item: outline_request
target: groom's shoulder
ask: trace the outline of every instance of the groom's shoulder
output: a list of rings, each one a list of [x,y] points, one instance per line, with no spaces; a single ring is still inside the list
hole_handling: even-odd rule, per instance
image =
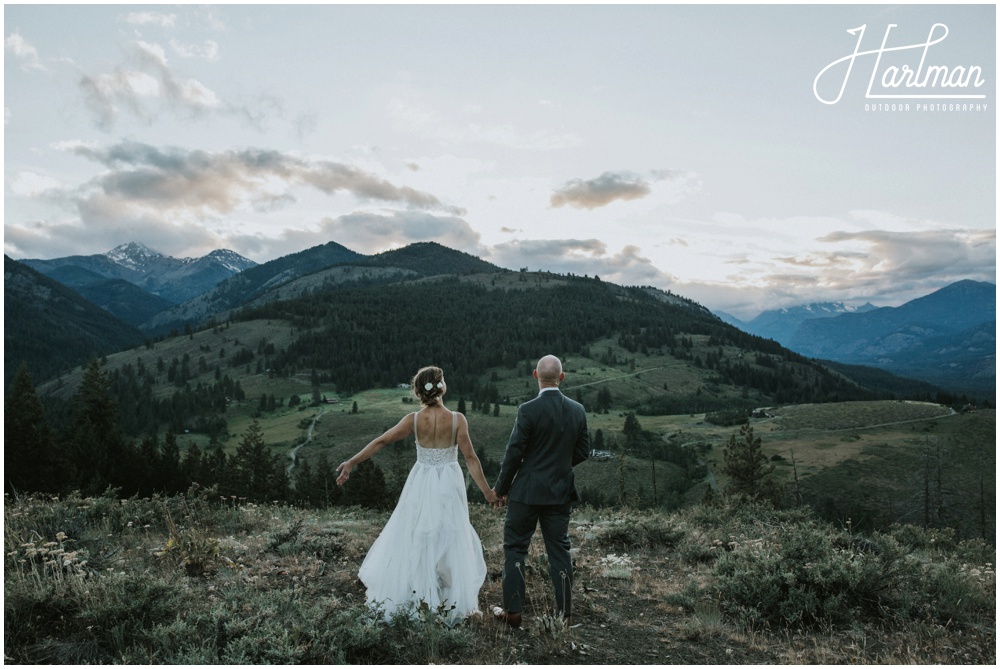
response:
[[[573,409],[585,414],[586,411],[583,405],[579,402],[568,397],[563,394],[563,398],[566,403],[573,407]]]

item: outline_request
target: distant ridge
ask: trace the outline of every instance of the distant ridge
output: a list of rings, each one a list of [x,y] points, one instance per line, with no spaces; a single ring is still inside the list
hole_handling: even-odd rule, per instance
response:
[[[261,304],[280,299],[290,299],[302,296],[304,291],[322,289],[339,284],[384,283],[424,277],[506,271],[475,256],[432,242],[415,243],[402,248],[368,256],[353,251],[335,242],[328,243],[276,259],[245,271],[220,284],[208,293],[156,315],[141,326],[152,334],[182,327],[185,323],[198,324],[212,318],[222,317],[230,311],[244,306]]]
[[[112,353],[135,346],[146,338],[141,332],[56,281],[4,255],[4,362],[5,388],[23,361],[36,382],[84,363],[92,356]]]
[[[127,242],[105,253],[86,256],[71,256],[47,260],[27,259],[20,262],[41,273],[54,278],[57,270],[68,267],[86,270],[106,279],[118,279],[126,281],[149,293],[174,304],[186,301],[209,290],[231,276],[253,267],[256,263],[230,250],[216,250],[200,258],[175,258],[163,255],[138,242]]]
[[[718,314],[723,320],[749,333],[768,339],[772,339],[787,347],[791,342],[803,322],[812,319],[830,318],[850,313],[864,313],[878,308],[870,303],[855,307],[846,305],[842,302],[823,302],[776,309],[766,310],[748,322],[744,322],[729,314],[722,313]]]
[[[74,266],[68,265],[54,269],[49,277],[72,289],[91,302],[131,325],[137,327],[156,314],[172,307],[173,303],[150,293],[123,279],[109,279],[89,270]]]
[[[996,309],[996,286],[992,283],[963,280],[897,307],[885,307],[864,313],[846,314],[834,318],[805,321],[789,343],[789,348],[807,356],[850,364],[873,366],[907,377],[921,379],[948,388],[973,389],[995,395]]]
[[[332,241],[325,244],[281,257],[245,270],[220,283],[210,290],[187,302],[156,315],[143,325],[143,329],[156,333],[162,333],[186,323],[197,324],[250,302],[269,290],[329,267],[363,260],[365,256]]]

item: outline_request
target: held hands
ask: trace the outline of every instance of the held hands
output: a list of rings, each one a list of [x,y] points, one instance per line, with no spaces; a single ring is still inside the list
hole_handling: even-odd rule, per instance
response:
[[[485,495],[488,503],[495,509],[500,509],[507,503],[507,495],[502,496],[498,495],[492,488]]]
[[[353,465],[348,460],[338,465],[337,470],[339,473],[336,483],[341,486],[345,484],[349,478],[351,470],[353,469]]]

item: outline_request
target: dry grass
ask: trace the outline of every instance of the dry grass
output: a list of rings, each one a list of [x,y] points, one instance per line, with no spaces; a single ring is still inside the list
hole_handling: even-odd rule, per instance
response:
[[[451,630],[433,617],[387,626],[365,613],[363,586],[357,580],[358,567],[388,514],[354,509],[310,511],[279,505],[227,504],[196,494],[182,498],[120,501],[112,498],[48,500],[30,497],[5,503],[5,652],[7,660],[20,663],[239,664],[325,663],[456,664],[683,664],[992,663],[995,659],[995,617],[988,607],[971,618],[941,622],[888,616],[854,625],[807,628],[743,624],[726,615],[716,587],[716,562],[729,554],[719,537],[735,539],[732,550],[764,550],[771,543],[753,543],[758,534],[772,532],[751,513],[704,510],[669,516],[655,513],[577,510],[570,525],[576,566],[573,627],[565,626],[557,619],[540,536],[532,542],[526,575],[528,603],[524,628],[514,631],[485,613],[501,602],[502,513],[473,503],[470,518],[482,540],[489,572],[479,600],[484,613]],[[177,551],[158,557],[169,539],[167,512],[176,523],[177,534],[202,537],[185,555],[207,567],[191,577]],[[965,552],[962,582],[978,577],[995,605],[995,574],[978,560],[992,561],[992,554]],[[625,551],[604,545],[603,536],[639,527],[646,541]],[[938,551],[935,560],[953,559]],[[675,547],[667,543],[683,534]]]

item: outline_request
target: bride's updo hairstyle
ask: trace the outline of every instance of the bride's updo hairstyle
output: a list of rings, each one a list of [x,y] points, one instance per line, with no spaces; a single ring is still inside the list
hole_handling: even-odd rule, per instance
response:
[[[422,367],[411,380],[413,392],[423,406],[428,406],[435,404],[443,394],[444,385],[443,381],[444,377],[443,370],[435,366]]]

